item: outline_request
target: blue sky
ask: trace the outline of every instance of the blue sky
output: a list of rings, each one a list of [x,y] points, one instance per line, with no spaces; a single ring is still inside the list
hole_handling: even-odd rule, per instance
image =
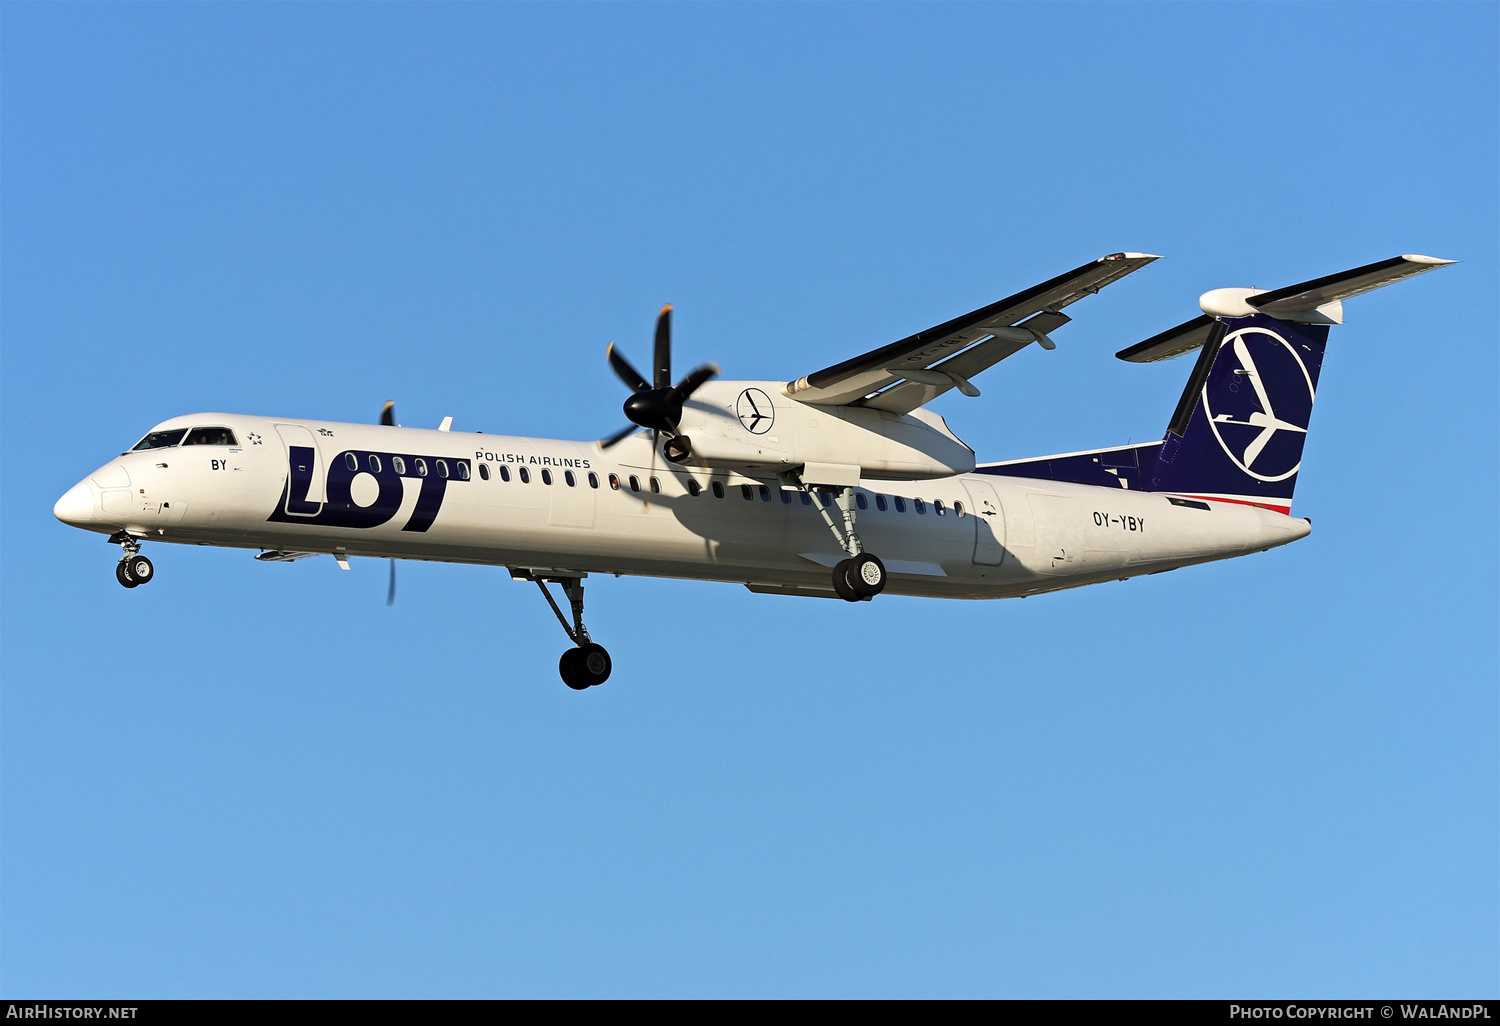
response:
[[[11,5],[0,8],[0,515],[0,990],[7,996],[1495,996],[1500,978],[1500,705],[1497,701],[1497,8],[1493,5]],[[986,460],[1159,438],[1190,367],[1121,364],[1114,351],[1197,314],[1196,296],[1216,286],[1276,287],[1407,251],[1460,259],[1459,265],[1350,302],[1330,345],[1295,505],[1316,524],[1308,540],[1260,556],[1024,601],[957,604],[889,597],[855,608],[704,583],[590,579],[589,626],[616,658],[612,681],[580,696],[555,678],[563,638],[537,595],[496,569],[403,563],[397,606],[385,609],[383,563],[259,565],[242,551],[154,546],[158,580],[129,593],[111,579],[116,552],[50,516],[62,491],[165,417],[204,409],[368,421],[393,397],[403,423],[587,439],[616,429],[623,392],[603,361],[609,339],[643,360],[658,305],[675,302],[678,362],[719,361],[729,377],[795,378],[1121,249],[1166,258],[1076,308],[1053,353],[1031,348],[935,407]]]

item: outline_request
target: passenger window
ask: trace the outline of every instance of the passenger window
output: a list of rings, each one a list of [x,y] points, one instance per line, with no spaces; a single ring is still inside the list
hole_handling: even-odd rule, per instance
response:
[[[564,476],[565,482],[568,487],[574,487],[576,484],[576,480],[574,474],[570,470],[565,472]]]
[[[487,465],[483,463],[480,463],[478,468],[481,479],[486,481],[490,479],[490,473]]]
[[[652,493],[660,493],[661,489],[659,479],[653,476],[649,480],[650,486]]]
[[[620,481],[617,475],[612,473],[608,477],[608,479],[611,489],[618,491],[620,488]]]
[[[444,460],[440,459],[436,461],[436,466],[439,477],[445,479],[449,477],[449,468],[447,462]]]
[[[761,500],[765,502],[770,502],[770,491],[768,487],[764,485],[760,485],[758,488]]]
[[[544,485],[550,486],[552,483],[552,476],[549,469],[543,468],[541,471],[541,478]]]
[[[418,457],[413,460],[417,475],[425,478],[428,474],[428,469],[425,459]]]
[[[393,470],[400,475],[405,475],[406,471],[406,467],[404,459],[399,456],[393,456],[392,459]]]
[[[802,504],[807,505],[811,505],[811,499],[809,495],[806,491],[800,491],[799,493]]]
[[[887,502],[885,496],[881,494],[876,494],[875,499],[877,509],[882,512],[887,511]]]
[[[510,474],[507,466],[502,465],[498,468],[502,482],[509,482],[510,478]]]
[[[751,485],[747,484],[741,484],[740,489],[742,494],[742,498],[748,501],[753,500],[754,495],[754,491]]]
[[[943,516],[947,514],[942,500],[939,499],[934,501],[933,506],[935,513],[939,516]]]
[[[370,472],[379,475],[382,471],[382,463],[379,457],[374,454],[370,454],[367,461]]]
[[[640,484],[637,476],[632,475],[628,478],[630,490],[633,492],[640,492]]]
[[[518,467],[518,477],[520,482],[524,484],[529,484],[530,480],[529,470],[525,466],[521,467]]]
[[[358,459],[351,451],[344,454],[346,466],[349,470],[357,472],[359,468]]]
[[[209,445],[236,446],[238,443],[232,431],[224,427],[200,427],[191,429],[182,445]]]
[[[960,518],[965,517],[965,510],[961,501],[955,501],[953,504],[953,508],[956,516]]]
[[[913,498],[913,505],[916,513],[921,514],[926,514],[925,503],[921,498]]]
[[[599,480],[597,476],[594,472],[590,472],[587,476],[591,488],[598,489],[599,485]]]
[[[173,429],[171,430],[154,432],[150,433],[134,446],[131,451],[139,451],[177,446],[182,440],[188,429]]]
[[[699,495],[701,491],[701,487],[696,480],[692,478],[688,478],[687,485],[687,489],[690,495],[695,497]]]
[[[819,499],[821,503],[826,509],[833,505],[833,498],[828,492],[819,492]]]
[[[712,490],[715,497],[720,499],[724,498],[725,494],[723,484],[717,480],[712,483]]]
[[[868,508],[867,500],[865,496],[862,492],[855,492],[855,499],[858,509],[865,510]]]
[[[469,480],[470,476],[467,461],[455,461],[455,469],[456,475],[459,480]]]
[[[790,504],[791,500],[791,493],[783,487],[779,491],[780,497],[783,504]]]
[[[906,509],[904,499],[899,496],[893,497],[893,499],[896,512],[900,513],[904,513]]]

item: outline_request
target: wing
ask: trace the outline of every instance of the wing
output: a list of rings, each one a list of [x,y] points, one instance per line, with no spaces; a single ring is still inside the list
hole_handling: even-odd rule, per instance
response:
[[[1049,349],[1053,347],[1048,333],[1071,320],[1061,309],[1157,259],[1150,254],[1118,253],[1099,259],[1025,291],[870,352],[788,383],[786,394],[802,402],[819,405],[858,405],[901,413],[910,412],[956,386],[969,395],[979,394],[968,379],[1035,341]]]

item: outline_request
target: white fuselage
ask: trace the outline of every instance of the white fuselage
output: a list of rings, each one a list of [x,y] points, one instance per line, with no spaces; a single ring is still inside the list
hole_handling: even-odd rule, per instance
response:
[[[85,479],[57,503],[57,516],[71,525],[107,534],[123,531],[144,540],[280,551],[462,562],[566,574],[636,575],[738,582],[759,591],[832,597],[829,568],[845,555],[816,508],[774,475],[671,465],[654,452],[648,435],[638,434],[605,451],[596,443],[224,414],[200,414],[168,420],[157,430],[211,425],[232,428],[239,445],[179,446],[124,453]],[[982,471],[921,480],[863,480],[856,529],[865,548],[885,561],[890,593],[955,598],[1010,598],[1265,550],[1306,536],[1309,522],[1245,504],[1174,505],[1168,495],[986,474]],[[384,478],[369,472],[374,454]],[[329,476],[341,464],[341,486]],[[404,474],[390,470],[397,455]]]

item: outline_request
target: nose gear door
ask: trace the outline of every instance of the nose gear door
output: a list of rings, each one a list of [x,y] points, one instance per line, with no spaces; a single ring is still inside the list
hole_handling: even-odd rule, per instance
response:
[[[979,565],[996,566],[1002,564],[1005,554],[1006,527],[1004,514],[997,493],[989,482],[969,475],[961,479],[970,500],[976,534],[973,562]]]

